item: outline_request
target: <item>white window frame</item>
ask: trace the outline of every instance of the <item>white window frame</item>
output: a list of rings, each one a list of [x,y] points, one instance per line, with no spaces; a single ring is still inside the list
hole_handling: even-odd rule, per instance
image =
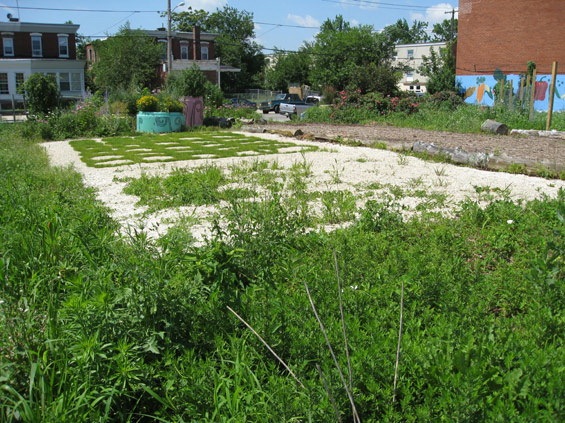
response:
[[[201,43],[200,55],[200,59],[203,60],[210,60],[209,57],[209,44],[207,43]]]
[[[42,42],[42,34],[40,33],[32,33],[30,34],[31,38],[32,56],[33,57],[43,57]],[[34,48],[34,44],[35,40],[39,42],[39,48],[37,49]]]
[[[64,58],[69,58],[69,39],[68,41],[69,35],[67,34],[58,34],[58,49],[59,57]]]
[[[57,75],[59,90],[62,92],[69,92],[82,91],[82,87],[81,74],[78,72],[61,72]],[[64,87],[63,84],[67,84]]]
[[[71,91],[82,91],[82,86],[81,73],[77,72],[70,72],[70,83]]]
[[[14,45],[13,34],[2,34],[3,38],[3,55],[6,57],[14,57],[15,54],[14,49]]]
[[[414,49],[408,49],[407,52],[407,58],[411,60],[414,59]]]
[[[66,92],[71,91],[70,86],[71,85],[70,80],[70,74],[67,72],[62,72],[58,74],[58,82],[59,90],[62,92]],[[64,87],[63,84],[67,84]]]

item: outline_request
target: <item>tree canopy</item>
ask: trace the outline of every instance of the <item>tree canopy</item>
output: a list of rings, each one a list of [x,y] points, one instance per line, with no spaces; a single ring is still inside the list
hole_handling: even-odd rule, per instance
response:
[[[312,54],[307,47],[302,47],[296,52],[286,52],[282,50],[276,50],[272,59],[272,65],[267,68],[265,72],[265,87],[272,90],[278,90],[287,91],[290,83],[297,83],[301,85],[310,85],[310,69],[312,62]]]
[[[382,32],[395,44],[411,44],[422,43],[430,41],[430,37],[427,31],[428,23],[426,22],[415,20],[410,27],[406,19],[399,19],[396,23],[385,27]]]
[[[351,81],[357,79],[353,76],[363,73],[363,69],[388,67],[389,69],[394,50],[394,44],[390,38],[384,34],[375,32],[371,25],[352,26],[339,15],[333,20],[326,20],[323,24],[312,45],[313,65],[310,76],[312,83],[319,87],[332,87],[339,90],[344,89],[351,85]]]
[[[140,30],[132,30],[127,23],[125,26],[121,27],[117,34],[105,40],[98,40],[94,42],[99,60],[94,63],[92,71],[96,87],[104,90],[125,89],[133,87],[139,87],[155,88],[161,83],[156,70],[161,60],[162,47],[153,39]]]
[[[227,92],[235,92],[258,84],[257,75],[261,74],[264,64],[264,56],[261,52],[261,48],[256,42],[252,41],[255,36],[253,18],[253,13],[242,11],[227,5],[222,9],[218,9],[212,13],[201,10],[194,10],[190,7],[188,11],[173,13],[172,20],[174,28],[181,31],[191,31],[194,26],[199,26],[203,32],[217,33],[216,44],[216,55],[221,58],[221,63],[239,68],[240,72],[232,74],[223,74],[221,82],[223,90]]]

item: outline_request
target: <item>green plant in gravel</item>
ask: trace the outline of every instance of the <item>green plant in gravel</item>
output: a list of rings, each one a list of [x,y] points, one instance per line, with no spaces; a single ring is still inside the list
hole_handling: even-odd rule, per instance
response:
[[[345,387],[351,385],[353,401],[362,421],[479,421],[562,421],[565,416],[563,375],[564,361],[565,259],[565,194],[517,204],[503,198],[484,206],[472,200],[460,204],[453,218],[425,214],[404,222],[400,205],[393,201],[369,201],[359,212],[360,217],[351,227],[332,232],[310,232],[310,209],[299,210],[277,191],[263,194],[263,202],[227,201],[218,214],[215,237],[199,248],[192,243],[190,229],[178,226],[156,242],[140,231],[132,231],[128,239],[118,234],[118,228],[73,170],[51,168],[41,147],[14,137],[0,147],[0,261],[0,421],[218,421],[353,421],[352,408]],[[239,314],[287,364],[301,384],[296,381],[257,337],[228,311],[228,306]],[[397,384],[393,385],[402,310],[403,318]],[[328,338],[346,381],[344,385],[325,342]],[[305,284],[326,331],[324,336],[312,311]]]
[[[143,175],[139,178],[131,180],[124,189],[125,193],[139,197],[138,205],[148,205],[150,211],[166,208],[191,205],[195,206],[217,204],[222,197],[221,186],[226,183],[226,179],[221,169],[212,165],[207,165],[194,169],[176,169],[167,177]]]
[[[321,200],[323,208],[323,221],[331,224],[335,224],[352,221],[354,219],[356,210],[357,209],[355,196],[350,191],[327,191],[321,194]]]
[[[317,147],[303,146],[296,147],[296,144],[262,139],[257,137],[218,131],[196,131],[192,132],[161,135],[157,134],[145,134],[134,137],[121,137],[105,138],[101,140],[75,140],[70,143],[73,148],[79,152],[83,161],[88,165],[94,167],[100,167],[153,162],[163,162],[187,160],[196,160],[208,158],[220,158],[244,155],[248,156],[280,153],[281,149],[293,147],[305,151],[315,151]]]

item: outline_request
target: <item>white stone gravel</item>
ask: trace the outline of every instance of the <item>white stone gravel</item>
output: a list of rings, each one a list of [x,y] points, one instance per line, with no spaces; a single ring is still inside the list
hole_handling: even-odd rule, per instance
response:
[[[416,191],[447,195],[447,202],[437,210],[447,214],[465,199],[486,201],[489,193],[498,198],[509,198],[515,201],[530,200],[544,196],[555,197],[560,188],[565,188],[565,181],[555,180],[482,170],[426,161],[394,152],[366,147],[355,147],[290,139],[273,134],[253,134],[264,138],[294,142],[298,145],[316,145],[321,149],[315,152],[282,154],[218,159],[203,158],[199,160],[159,163],[149,163],[101,168],[88,167],[80,160],[80,156],[70,145],[68,141],[50,142],[43,144],[53,166],[71,166],[82,175],[85,185],[95,189],[99,200],[109,207],[113,217],[120,223],[124,233],[134,230],[145,230],[151,238],[161,236],[179,217],[190,216],[199,219],[199,223],[192,227],[192,233],[198,241],[208,236],[210,227],[206,219],[215,211],[215,207],[185,207],[148,214],[145,207],[136,206],[137,197],[124,194],[123,189],[126,184],[122,179],[128,177],[138,178],[143,174],[154,175],[165,175],[175,169],[197,167],[210,163],[226,169],[235,164],[259,160],[276,161],[279,167],[287,169],[294,164],[306,161],[311,167],[312,175],[308,177],[309,189],[317,191],[338,190],[350,190],[358,199],[358,205],[362,206],[368,198],[383,200],[393,192],[401,190],[404,194],[399,201],[406,209],[406,215],[415,212],[416,206],[427,199]],[[313,212],[317,212],[320,206],[313,205]]]

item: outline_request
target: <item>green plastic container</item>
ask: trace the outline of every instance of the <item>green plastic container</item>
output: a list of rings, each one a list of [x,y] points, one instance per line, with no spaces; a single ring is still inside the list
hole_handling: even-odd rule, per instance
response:
[[[138,112],[136,123],[138,132],[160,133],[175,132],[180,132],[185,121],[183,113],[177,112]]]

